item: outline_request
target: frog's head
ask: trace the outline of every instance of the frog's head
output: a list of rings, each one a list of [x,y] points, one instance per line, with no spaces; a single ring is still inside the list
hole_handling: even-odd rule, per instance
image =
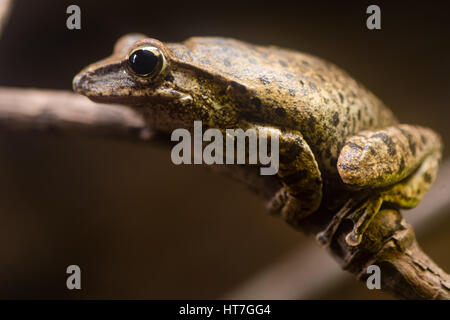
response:
[[[159,41],[140,34],[130,34],[119,39],[116,44],[112,55],[85,68],[73,78],[73,87],[75,91],[86,96],[95,102],[106,103],[117,103],[131,106],[144,113],[147,119],[154,125],[164,127],[170,126],[175,127],[186,127],[192,124],[194,120],[209,120],[209,112],[205,104],[198,101],[200,95],[192,93],[199,92],[195,76],[186,76],[186,68],[180,60],[179,55],[174,54],[170,48],[171,44],[165,44]]]
[[[73,87],[75,91],[84,95],[96,102],[122,103],[129,104],[139,103],[139,100],[153,96],[156,96],[164,90],[160,84],[167,72],[166,47],[160,42],[153,39],[146,39],[145,35],[133,34],[121,38],[117,41],[112,55],[104,59],[90,65],[83,69],[73,80]]]

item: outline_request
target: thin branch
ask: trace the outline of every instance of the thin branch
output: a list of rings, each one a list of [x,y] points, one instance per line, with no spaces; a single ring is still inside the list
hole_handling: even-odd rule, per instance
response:
[[[132,110],[123,106],[93,103],[85,97],[64,91],[27,89],[0,88],[0,130],[17,131],[47,131],[60,132],[66,134],[86,134],[92,136],[112,136],[116,138],[121,138],[138,140],[148,138],[150,132],[141,116]]]
[[[367,231],[363,242],[358,247],[349,247],[344,239],[347,232],[343,228],[339,228],[330,249],[332,255],[341,266],[363,280],[366,275],[365,271],[368,265],[377,264],[383,269],[383,289],[390,291],[400,297],[412,299],[450,299],[450,277],[422,252],[417,244],[412,228],[403,219],[398,211],[386,209],[377,215]],[[110,136],[140,141],[151,134],[141,117],[129,108],[122,106],[93,104],[85,98],[67,92],[44,90],[0,89],[0,130],[42,130],[54,132]],[[304,220],[298,229],[306,233],[315,235],[327,225],[335,212],[323,210]]]

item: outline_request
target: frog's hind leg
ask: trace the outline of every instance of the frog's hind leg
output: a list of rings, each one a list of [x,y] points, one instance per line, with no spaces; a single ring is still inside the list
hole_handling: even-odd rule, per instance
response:
[[[388,203],[398,208],[411,208],[417,205],[429,189],[436,176],[441,155],[441,144],[439,136],[429,129],[415,126],[399,125],[374,132],[364,132],[349,139],[346,145],[342,150],[338,162],[338,170],[344,183],[355,189],[361,189],[363,194],[369,190],[370,194],[364,203],[351,209],[351,214],[347,217],[354,222],[354,229],[346,238],[348,245],[358,245],[366,229],[380,209],[383,202]],[[334,233],[336,226],[328,226],[326,230],[318,236],[319,241],[325,245],[329,244]]]
[[[397,125],[380,130],[375,132],[369,131],[362,132],[348,139],[346,144],[341,151],[337,164],[337,168],[344,183],[348,186],[354,189],[371,189],[384,187],[392,185],[404,179],[412,174],[424,161],[428,157],[434,155],[440,158],[441,150],[441,141],[439,136],[431,130],[423,127],[407,125]]]
[[[367,200],[366,207],[362,215],[357,215],[349,218],[354,221],[354,226],[352,232],[347,235],[346,242],[350,245],[357,245],[361,242],[362,236],[381,207],[382,203],[387,203],[397,208],[408,209],[415,207],[422,199],[431,186],[437,175],[440,157],[440,153],[431,153],[423,162],[419,168],[411,176],[400,182],[391,186],[375,192],[375,195]]]

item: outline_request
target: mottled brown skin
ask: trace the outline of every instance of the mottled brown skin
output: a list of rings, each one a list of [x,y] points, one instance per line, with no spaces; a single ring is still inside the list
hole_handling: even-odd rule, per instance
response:
[[[363,232],[384,201],[403,207],[410,207],[416,204],[428,189],[436,174],[441,149],[440,138],[429,129],[398,124],[392,113],[371,93],[335,65],[310,55],[272,46],[265,47],[225,38],[191,38],[182,43],[165,43],[137,34],[121,37],[116,44],[113,55],[84,69],[74,79],[74,90],[98,102],[115,102],[130,105],[144,114],[150,126],[157,130],[168,132],[180,127],[192,129],[194,120],[201,120],[204,126],[221,129],[234,128],[267,130],[269,134],[276,131],[280,134],[280,169],[278,175],[282,187],[268,204],[271,210],[282,214],[289,223],[297,226],[300,220],[318,209],[326,190],[336,188],[366,191],[373,190],[362,203],[351,203],[352,207],[364,209],[353,211],[362,212],[355,221],[355,229],[349,236],[349,243],[358,244]],[[158,48],[167,61],[167,67],[154,77],[141,77],[130,71],[127,60],[129,52],[138,46],[152,46]],[[336,221],[319,237],[323,243],[328,244],[341,218],[338,214]]]

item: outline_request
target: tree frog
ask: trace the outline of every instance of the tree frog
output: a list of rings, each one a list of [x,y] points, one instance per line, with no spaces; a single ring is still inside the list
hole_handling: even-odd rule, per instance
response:
[[[139,34],[130,34],[119,39],[111,56],[85,68],[73,80],[73,89],[96,102],[127,104],[142,114],[152,129],[168,133],[177,128],[192,129],[194,120],[201,120],[207,127],[220,129],[235,128],[253,128],[271,135],[276,132],[279,137],[279,171],[273,180],[260,177],[276,189],[267,203],[270,211],[281,214],[288,223],[298,227],[304,218],[315,212],[338,190],[360,195],[351,198],[333,218],[325,230],[317,235],[323,245],[329,245],[338,225],[350,214],[354,223],[346,238],[348,245],[355,246],[360,243],[365,231],[383,203],[400,208],[413,208],[423,197],[436,177],[441,154],[441,139],[434,131],[423,127],[399,123],[393,114],[377,97],[335,65],[312,55],[274,46],[260,46],[229,38],[211,37],[192,37],[181,43],[167,43]]]

